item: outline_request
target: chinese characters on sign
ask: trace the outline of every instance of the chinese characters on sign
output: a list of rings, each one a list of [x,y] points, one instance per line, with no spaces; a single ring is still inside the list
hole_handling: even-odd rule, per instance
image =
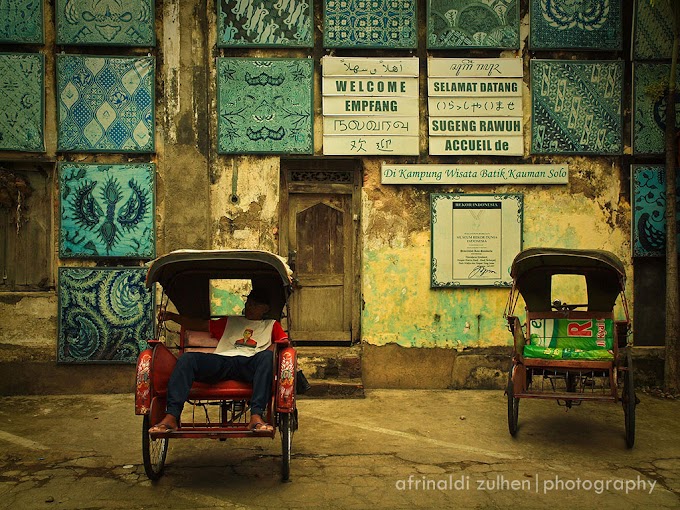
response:
[[[325,56],[322,60],[323,75],[322,79],[323,95],[323,155],[419,155],[419,129],[419,67],[417,58],[394,58],[376,59],[349,57],[344,58]]]
[[[429,154],[434,155],[490,155],[523,156],[523,135],[524,129],[522,103],[522,59],[455,59],[429,58],[428,65]]]
[[[523,196],[519,194],[476,195],[472,194],[431,194],[431,249],[431,287],[484,286],[511,286],[510,269],[513,259],[522,249]]]

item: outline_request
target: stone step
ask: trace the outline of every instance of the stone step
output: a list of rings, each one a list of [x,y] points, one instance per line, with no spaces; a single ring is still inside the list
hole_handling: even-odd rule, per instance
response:
[[[361,371],[361,346],[343,347],[304,347],[297,347],[298,359],[298,368],[302,369],[312,388],[300,398],[364,398],[364,390]]]
[[[363,382],[359,379],[309,379],[311,388],[305,393],[297,398],[365,398]]]

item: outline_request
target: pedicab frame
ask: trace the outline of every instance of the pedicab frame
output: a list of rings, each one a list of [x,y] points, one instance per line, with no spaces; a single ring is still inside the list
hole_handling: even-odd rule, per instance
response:
[[[248,429],[247,405],[252,394],[252,384],[236,381],[225,381],[212,385],[195,382],[190,392],[188,404],[194,406],[190,421],[183,414],[178,431],[149,433],[149,427],[161,421],[165,413],[167,383],[178,357],[157,338],[149,341],[149,348],[143,351],[138,358],[136,378],[135,413],[144,417],[142,425],[142,449],[145,472],[150,479],[157,480],[163,473],[170,438],[211,438],[223,441],[229,438],[265,437],[274,438],[277,427],[281,435],[282,447],[281,481],[289,481],[292,438],[297,426],[296,388],[297,356],[290,342],[277,344],[274,353],[272,396],[263,419],[275,430],[261,432]],[[290,271],[281,258],[269,252],[258,250],[178,250],[157,258],[148,267],[146,286],[153,291],[155,282],[162,286],[163,297],[169,298],[182,315],[204,319],[211,319],[209,291],[211,280],[239,279],[251,280],[253,289],[269,293],[270,309],[266,318],[280,320],[289,317],[288,299],[292,291]],[[193,335],[181,329],[178,355],[191,350],[210,352],[218,342],[205,334]],[[219,408],[219,420],[209,420],[207,405]],[[196,409],[204,410],[205,422],[196,416]]]
[[[625,293],[625,270],[621,261],[613,254],[607,251],[545,248],[531,248],[518,253],[511,266],[512,286],[504,314],[514,341],[511,366],[506,390],[509,432],[513,436],[517,434],[520,399],[556,399],[558,404],[569,408],[584,402],[621,402],[624,410],[625,438],[627,447],[632,449],[635,439],[635,411],[638,401],[635,394],[632,355],[632,345],[627,342],[630,323]],[[527,358],[522,354],[530,336],[532,319],[613,320],[613,359],[607,360]],[[588,303],[569,304],[551,300],[551,281],[553,276],[561,274],[585,276]],[[526,304],[526,322],[524,326],[514,313],[520,294]],[[613,310],[619,297],[625,313],[625,320],[615,320]]]

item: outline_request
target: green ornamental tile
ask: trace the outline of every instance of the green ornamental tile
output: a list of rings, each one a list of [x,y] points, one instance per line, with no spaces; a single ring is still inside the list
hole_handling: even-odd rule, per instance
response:
[[[255,0],[217,0],[218,22],[218,47],[309,47],[313,46],[312,2],[303,0],[277,0],[258,4]]]
[[[672,51],[673,31],[672,14],[669,2],[675,2],[679,0],[656,0],[654,6],[650,5],[650,0],[636,0],[633,45],[632,51],[634,60],[657,59],[670,59]]]
[[[223,153],[263,153],[312,154],[313,148],[313,59],[282,58],[278,59],[218,58],[217,64],[218,80],[218,152]]]
[[[595,0],[572,2],[561,0],[531,0],[530,7],[530,45],[532,49],[581,49],[604,50],[620,50],[622,46],[622,0]]]
[[[0,0],[0,43],[16,43],[39,44],[43,43],[44,39],[43,22],[43,0]]]
[[[428,0],[428,22],[427,26],[428,48],[435,49],[458,48],[485,48],[512,49],[519,48],[520,6],[518,0]]]
[[[154,151],[154,71],[155,65],[153,57],[107,57],[72,55],[57,55],[58,139],[58,150],[82,152],[134,152],[149,153]]]
[[[324,0],[324,21],[323,44],[325,48],[403,48],[412,49],[417,47],[417,25],[416,0]]]
[[[61,258],[101,258],[106,257],[155,258],[154,198],[155,182],[155,167],[152,163],[134,164],[93,164],[59,163],[60,219],[59,254]]]
[[[154,294],[145,288],[146,268],[72,268],[60,267],[58,278],[59,320],[57,347],[57,361],[63,363],[135,363],[140,352],[147,347],[147,340],[154,338]]]
[[[532,154],[591,154],[616,155],[622,153],[622,119],[623,61],[566,61],[533,59],[531,64],[532,122]]]
[[[633,92],[633,124],[632,133],[634,154],[663,154],[665,145],[666,96],[664,91],[670,75],[670,65],[664,64],[635,62],[633,68],[634,81]],[[680,102],[676,101],[676,127],[680,130]],[[680,90],[680,69],[675,77],[677,86]]]
[[[153,0],[56,0],[56,9],[57,44],[68,45],[104,45],[127,46],[155,46],[155,36],[154,29],[155,23],[154,4]]]
[[[633,165],[632,170],[632,195],[634,204],[632,222],[633,220],[632,231],[633,256],[656,257],[665,257],[666,253],[666,188],[664,167],[660,165]],[[677,221],[680,226],[680,174],[676,182]],[[678,238],[678,250],[680,253],[680,232]]]
[[[0,53],[0,150],[24,151],[33,152],[44,152],[44,56],[40,54],[16,54]]]

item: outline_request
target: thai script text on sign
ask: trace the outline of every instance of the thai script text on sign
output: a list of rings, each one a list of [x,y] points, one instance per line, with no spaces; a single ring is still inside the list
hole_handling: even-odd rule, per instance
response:
[[[443,184],[452,185],[475,184],[532,184],[543,185],[547,184],[562,185],[568,184],[569,169],[568,165],[424,165],[394,165],[382,164],[381,179],[382,184]]]
[[[419,155],[419,71],[418,58],[389,59],[323,57],[322,61],[323,123],[323,153],[329,155],[377,155],[382,154],[405,155]]]
[[[434,155],[493,155],[522,156],[524,152],[522,94],[522,59],[453,59],[429,58],[428,66],[429,154]]]

